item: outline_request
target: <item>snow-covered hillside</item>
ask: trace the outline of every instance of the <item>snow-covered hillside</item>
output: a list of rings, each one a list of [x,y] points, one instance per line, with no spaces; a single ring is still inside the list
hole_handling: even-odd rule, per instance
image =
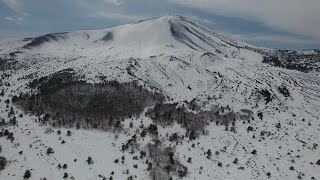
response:
[[[230,38],[187,18],[178,16],[166,16],[160,18],[142,21],[109,29],[86,31],[77,31],[49,34],[40,37],[15,40],[4,40],[0,42],[0,147],[0,157],[6,158],[4,169],[0,171],[0,179],[23,179],[26,170],[30,170],[32,179],[107,179],[244,179],[320,179],[320,151],[318,146],[320,137],[320,96],[319,51],[286,51],[256,47]],[[314,59],[306,69],[304,63],[309,57]],[[292,54],[300,59],[297,67]],[[296,71],[302,68],[309,73]],[[0,170],[4,161],[0,158]]]

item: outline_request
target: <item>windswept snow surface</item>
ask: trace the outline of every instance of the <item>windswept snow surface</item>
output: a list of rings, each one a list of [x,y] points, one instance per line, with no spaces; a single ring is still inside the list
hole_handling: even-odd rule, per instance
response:
[[[320,166],[315,163],[320,159],[319,141],[320,121],[320,74],[316,72],[306,73],[274,67],[262,63],[263,57],[258,50],[270,51],[267,49],[259,48],[231,39],[186,18],[177,16],[167,16],[108,29],[87,31],[75,31],[29,39],[0,41],[1,57],[17,64],[19,68],[1,70],[0,74],[3,78],[0,84],[5,93],[0,102],[0,117],[7,120],[8,110],[5,100],[28,90],[27,83],[34,79],[49,75],[64,69],[71,68],[86,81],[92,83],[99,83],[103,80],[115,80],[122,82],[137,80],[141,83],[158,88],[160,92],[170,97],[170,102],[181,102],[196,99],[203,109],[209,109],[214,105],[228,106],[236,112],[246,109],[253,111],[254,120],[236,122],[236,132],[226,131],[224,126],[218,126],[213,122],[206,127],[208,133],[191,142],[187,138],[178,144],[166,140],[166,133],[185,134],[185,130],[177,124],[164,128],[159,125],[159,139],[163,139],[166,145],[175,148],[177,158],[188,168],[188,175],[182,179],[235,179],[239,180],[258,179],[283,179],[290,180],[299,178],[306,179],[320,179]],[[71,129],[72,135],[67,137],[67,129],[39,125],[35,116],[27,114],[17,118],[18,126],[6,126],[0,127],[14,133],[15,138],[12,143],[4,137],[0,138],[1,151],[0,156],[5,156],[8,161],[6,168],[0,172],[0,179],[13,180],[22,179],[26,169],[30,169],[32,174],[31,179],[61,179],[66,171],[70,179],[84,180],[109,178],[124,179],[132,175],[134,179],[151,179],[144,159],[132,160],[132,154],[120,151],[123,143],[131,137],[142,122],[146,126],[153,121],[142,113],[141,117],[124,120],[125,133],[114,133],[95,130]],[[151,141],[151,136],[136,139],[142,148]],[[259,92],[264,90],[270,92],[272,101],[266,103],[265,99]],[[287,98],[278,89],[285,86],[291,94]],[[125,163],[114,163],[114,159],[120,159],[125,155]],[[47,156],[46,151],[48,147],[53,147],[54,153]],[[213,154],[209,160],[205,154],[209,148]],[[59,163],[68,165],[67,169],[58,169]],[[91,166],[86,161],[90,155],[94,162]],[[260,112],[264,113],[262,120],[256,115]],[[15,107],[16,114],[24,113]],[[236,164],[232,163],[236,157],[240,161]],[[187,163],[188,157],[192,157],[192,163]],[[253,131],[246,131],[249,126],[253,127]],[[129,128],[129,122],[133,122],[133,128]],[[57,130],[61,130],[61,135],[57,135]],[[252,154],[253,149],[257,151],[256,155]],[[139,156],[139,150],[133,153]],[[275,127],[280,122],[281,128]],[[139,168],[132,168],[135,163]],[[11,56],[11,52],[18,52]],[[180,179],[174,175],[173,179]],[[61,144],[63,139],[66,144]],[[295,170],[290,170],[291,165]],[[218,166],[221,161],[222,167]]]

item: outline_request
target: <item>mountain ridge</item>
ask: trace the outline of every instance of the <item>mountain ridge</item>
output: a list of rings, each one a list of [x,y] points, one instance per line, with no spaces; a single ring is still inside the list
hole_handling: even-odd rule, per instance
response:
[[[205,53],[210,52],[214,54],[231,57],[239,53],[239,49],[243,49],[259,53],[264,57],[264,63],[280,67],[306,72],[320,70],[319,59],[320,54],[319,50],[315,50],[310,54],[311,50],[298,51],[274,49],[258,47],[239,41],[233,40],[229,37],[204,26],[199,23],[187,18],[180,16],[163,16],[165,17],[156,18],[125,25],[99,30],[83,30],[48,34],[32,38],[23,39],[19,41],[13,41],[9,43],[3,43],[3,46],[10,44],[14,46],[10,48],[4,47],[2,51],[6,51],[15,55],[15,52],[31,51],[35,48],[41,49],[41,51],[56,51],[65,53],[72,52],[77,52],[82,53],[89,49],[98,53],[102,53],[106,48],[113,49],[119,49],[123,48],[127,52],[128,56],[155,56],[155,51],[172,51],[172,49],[181,50],[186,50],[190,48],[193,50],[199,50]],[[303,64],[309,64],[305,68]]]

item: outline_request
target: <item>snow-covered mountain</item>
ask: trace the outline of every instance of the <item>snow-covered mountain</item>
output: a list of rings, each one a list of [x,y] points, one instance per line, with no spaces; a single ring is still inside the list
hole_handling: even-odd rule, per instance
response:
[[[26,170],[30,170],[32,179],[60,179],[64,178],[75,179],[206,179],[320,179],[319,123],[320,97],[320,50],[296,51],[281,50],[258,47],[232,39],[185,17],[175,16],[166,16],[103,30],[86,30],[49,34],[34,38],[0,41],[0,121],[0,144],[1,148],[0,155],[0,179],[22,179]]]

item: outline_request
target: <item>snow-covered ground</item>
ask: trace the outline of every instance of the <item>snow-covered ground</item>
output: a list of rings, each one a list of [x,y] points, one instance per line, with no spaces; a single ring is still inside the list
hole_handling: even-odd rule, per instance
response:
[[[217,126],[214,122],[205,127],[208,133],[191,142],[186,138],[177,144],[168,141],[165,135],[177,132],[183,136],[186,131],[177,124],[164,128],[158,125],[159,137],[167,147],[175,147],[175,155],[188,169],[188,175],[182,179],[284,179],[291,180],[299,177],[303,179],[320,178],[320,166],[316,164],[320,156],[319,144],[320,116],[320,74],[315,72],[306,73],[278,68],[262,63],[262,54],[241,47],[255,47],[224,37],[209,29],[182,17],[168,16],[160,18],[103,30],[70,32],[59,36],[58,40],[52,38],[34,47],[22,48],[35,39],[2,41],[0,45],[1,57],[8,57],[9,53],[19,51],[13,59],[20,65],[18,70],[4,70],[0,75],[9,74],[9,76],[2,76],[2,88],[5,93],[0,102],[0,117],[7,120],[9,110],[5,101],[13,96],[28,90],[27,83],[34,79],[49,75],[64,69],[71,68],[87,82],[100,83],[102,75],[105,80],[115,80],[122,82],[137,80],[142,84],[158,88],[164,94],[171,98],[170,102],[190,101],[196,99],[203,109],[209,109],[213,105],[228,106],[237,113],[246,108],[254,113],[254,121],[236,121],[236,132],[226,131],[224,126]],[[125,130],[121,132],[107,132],[96,130],[70,129],[73,135],[67,136],[68,129],[38,125],[36,116],[26,114],[15,107],[16,115],[22,113],[23,117],[17,117],[18,125],[0,127],[14,133],[15,140],[11,142],[4,137],[0,138],[2,149],[0,156],[5,156],[8,161],[6,168],[0,172],[0,179],[22,179],[25,170],[31,170],[31,179],[62,179],[66,171],[71,179],[104,179],[102,178],[125,179],[131,175],[135,179],[151,179],[147,170],[146,158],[134,160],[133,156],[139,156],[139,150],[132,153],[121,151],[122,145],[140,130],[141,121],[146,126],[153,121],[142,113],[139,118],[126,119],[124,123]],[[149,135],[144,138],[138,136],[137,141],[142,151],[152,139]],[[268,104],[258,91],[266,90],[271,93],[272,100]],[[280,86],[284,86],[290,91],[290,96],[286,97],[278,91]],[[46,154],[48,147],[52,147],[55,153],[48,155]],[[66,169],[58,169],[58,164],[68,164]],[[208,159],[206,153],[209,148],[212,152],[212,157]],[[86,160],[91,155],[94,164],[88,164]],[[257,115],[259,111],[263,113],[262,121]],[[249,126],[253,127],[253,131],[246,131]],[[133,128],[129,128],[129,122],[133,122]],[[120,159],[119,163],[114,163],[114,159]],[[193,158],[191,162],[187,162],[189,157]],[[238,157],[238,163],[232,163]],[[121,162],[122,155],[126,159]],[[61,135],[56,133],[61,129]],[[257,154],[251,154],[254,149]],[[14,106],[9,102],[9,107]],[[290,170],[291,165],[295,170]],[[277,128],[279,122],[281,127]],[[137,168],[132,167],[137,164]]]

